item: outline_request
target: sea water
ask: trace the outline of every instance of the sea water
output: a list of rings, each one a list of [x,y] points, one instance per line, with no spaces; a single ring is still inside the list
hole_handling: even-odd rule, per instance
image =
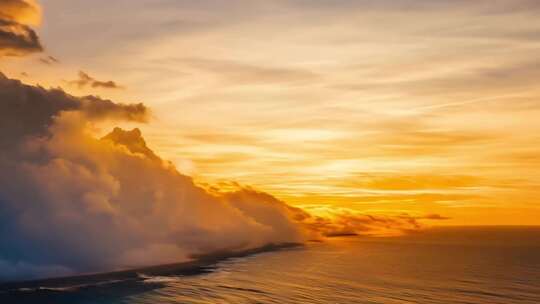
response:
[[[440,228],[400,237],[385,238],[351,237],[334,238],[321,242],[309,242],[303,246],[222,261],[200,273],[189,275],[176,274],[165,276],[152,276],[140,274],[139,279],[127,281],[106,281],[90,286],[70,286],[51,288],[44,286],[0,295],[0,303],[48,303],[63,304],[94,303],[98,304],[121,303],[153,304],[160,303],[372,303],[473,303],[477,304],[540,303],[540,228],[520,227],[471,227],[467,228]]]

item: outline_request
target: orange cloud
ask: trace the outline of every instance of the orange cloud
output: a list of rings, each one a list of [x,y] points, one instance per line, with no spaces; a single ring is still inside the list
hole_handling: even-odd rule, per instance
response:
[[[140,121],[146,112],[144,105],[124,105],[94,97],[73,97],[59,90],[49,90],[24,84],[1,76],[0,81],[0,98],[4,101],[0,106],[0,142],[3,153],[0,159],[0,221],[5,229],[0,230],[0,266],[0,279],[26,279],[41,275],[52,276],[60,274],[55,270],[62,269],[64,274],[113,270],[122,268],[183,261],[194,255],[224,250],[239,251],[275,243],[302,242],[302,231],[291,218],[292,213],[285,204],[267,195],[242,191],[227,195],[215,195],[196,185],[190,177],[181,174],[169,163],[163,161],[148,148],[138,129],[127,131],[117,128],[100,140],[92,135],[92,125],[103,119]],[[23,250],[26,268],[16,270]],[[52,269],[52,273],[42,273],[42,269]],[[15,276],[7,278],[6,273]]]
[[[39,25],[41,12],[39,7],[36,2],[28,0],[5,0],[0,3],[0,56],[18,56],[30,53],[43,51],[43,49],[38,36],[34,30],[28,25]]]
[[[305,213],[305,217],[301,219],[301,224],[311,231],[314,231],[320,235],[329,237],[340,236],[360,235],[369,236],[380,236],[399,235],[422,229],[424,225],[422,221],[427,220],[436,221],[449,219],[450,218],[436,214],[430,214],[422,216],[414,216],[404,213],[393,215],[380,215],[360,213],[350,209],[342,208],[331,208],[318,206],[307,209],[312,213]]]
[[[98,80],[93,77],[82,71],[80,71],[79,74],[79,79],[71,81],[68,82],[72,85],[78,86],[76,87],[81,88],[89,87],[93,88],[116,89],[120,89],[124,88],[116,83],[117,82],[111,81],[102,81]]]
[[[33,25],[38,25],[41,21],[41,9],[37,2],[33,0],[3,0],[0,4],[0,18],[5,19],[11,20],[26,24]]]

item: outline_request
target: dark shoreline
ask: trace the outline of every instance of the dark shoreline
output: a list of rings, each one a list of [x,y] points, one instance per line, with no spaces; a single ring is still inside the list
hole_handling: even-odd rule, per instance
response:
[[[244,257],[262,253],[302,247],[302,243],[284,243],[280,244],[271,244],[256,248],[242,251],[222,251],[214,252],[209,254],[194,256],[194,260],[185,262],[152,266],[112,272],[43,279],[0,283],[0,300],[3,296],[18,293],[27,293],[30,291],[56,291],[71,288],[77,288],[96,287],[103,283],[132,282],[145,281],[143,276],[184,276],[202,274],[210,272],[215,268],[212,267],[219,262],[227,259]]]

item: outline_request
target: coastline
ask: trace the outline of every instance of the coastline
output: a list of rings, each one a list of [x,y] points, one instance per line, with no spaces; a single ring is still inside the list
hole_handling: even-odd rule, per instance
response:
[[[152,277],[167,276],[187,276],[207,273],[213,271],[213,266],[222,261],[233,258],[239,258],[263,253],[303,247],[303,243],[284,243],[280,244],[269,244],[261,247],[240,251],[218,251],[207,254],[193,256],[193,260],[184,262],[143,267],[135,268],[126,270],[61,277],[22,281],[0,282],[0,300],[6,295],[10,295],[40,291],[45,292],[55,292],[73,290],[95,287],[105,284],[143,282],[147,279]]]

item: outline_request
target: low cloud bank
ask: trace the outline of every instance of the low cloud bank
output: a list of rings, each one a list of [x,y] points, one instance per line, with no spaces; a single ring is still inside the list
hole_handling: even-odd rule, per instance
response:
[[[365,236],[396,236],[419,230],[424,228],[423,221],[436,221],[447,220],[450,218],[435,214],[431,214],[420,216],[415,216],[405,213],[394,215],[367,214],[344,208],[322,206],[320,207],[308,208],[309,213],[304,211],[305,216],[300,220],[300,224],[308,231],[316,236],[331,237],[360,235]]]

